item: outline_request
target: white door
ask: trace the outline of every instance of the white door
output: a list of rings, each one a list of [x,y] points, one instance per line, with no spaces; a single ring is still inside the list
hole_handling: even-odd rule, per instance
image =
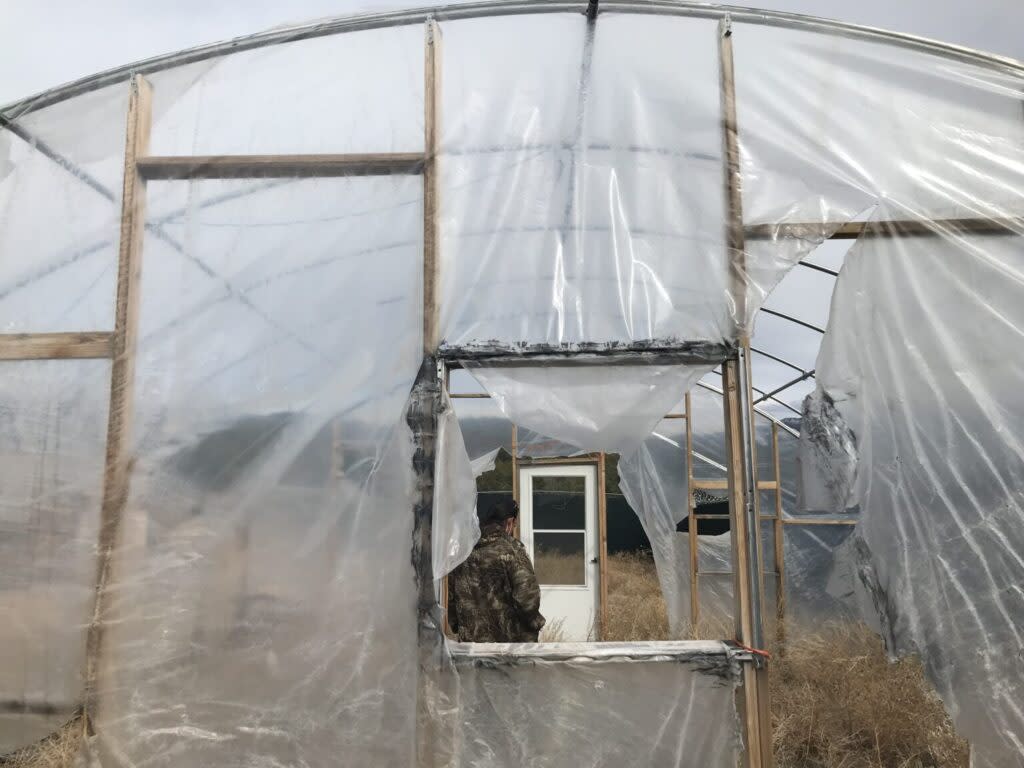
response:
[[[565,641],[583,641],[596,638],[594,630],[599,598],[599,551],[597,515],[597,468],[592,465],[523,466],[520,470],[520,536],[533,561],[541,591],[541,612],[547,618],[548,632]]]

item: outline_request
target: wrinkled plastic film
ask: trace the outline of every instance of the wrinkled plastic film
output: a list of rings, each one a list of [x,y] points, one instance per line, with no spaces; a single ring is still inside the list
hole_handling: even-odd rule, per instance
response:
[[[405,419],[406,402],[420,361],[419,211],[404,202],[420,193],[415,179],[295,180],[286,188],[252,188],[260,182],[206,182],[154,185],[155,204],[188,212],[167,229],[181,251],[151,232],[146,238],[135,399],[135,460],[128,510],[143,530],[119,546],[100,675],[95,747],[101,754],[178,763],[271,760],[320,764],[346,752],[354,764],[403,763],[414,726],[416,679],[415,589],[409,552],[412,533],[413,445]],[[368,259],[360,251],[383,243],[384,230],[409,242],[405,247],[381,247]],[[212,209],[189,203],[220,194],[244,192]],[[373,736],[382,728],[399,735],[389,743]],[[337,217],[338,207],[375,212]],[[281,262],[281,243],[299,242]],[[210,332],[211,327],[233,328],[231,335]]]
[[[526,366],[492,366],[470,363],[466,367],[484,387],[504,414],[516,424],[580,449],[626,453],[634,450],[651,432],[657,423],[710,368],[705,366],[629,365],[545,366],[541,364]]]
[[[624,657],[596,661],[582,658],[557,662],[531,659],[456,663],[458,686],[447,709],[458,714],[459,724],[450,742],[439,744],[436,755],[443,764],[460,766],[561,765],[571,761],[586,765],[620,765],[639,761],[646,765],[713,766],[724,768],[737,764],[738,728],[734,699],[738,672],[737,664],[723,656],[699,661],[678,661],[666,650],[663,659],[636,662]]]
[[[445,396],[438,419],[437,436],[437,451],[434,492],[434,515],[432,529],[434,579],[440,579],[468,557],[480,535],[479,521],[476,514],[476,476],[493,465],[499,449],[495,449],[472,461],[467,453],[460,426],[450,400]]]
[[[996,340],[1014,337],[1024,325],[1020,301],[1022,238],[1017,232],[982,238],[938,229],[932,237],[902,238],[864,237],[851,254],[838,283],[830,329],[821,353],[820,384],[856,437],[858,460],[854,493],[862,515],[851,555],[861,597],[894,652],[920,654],[926,670],[950,710],[959,731],[971,742],[975,766],[1009,765],[1020,755],[1024,724],[1018,705],[1022,694],[1019,664],[1021,595],[1014,576],[1022,571],[1021,509],[1022,453],[1012,430],[1022,373],[1020,363]]]

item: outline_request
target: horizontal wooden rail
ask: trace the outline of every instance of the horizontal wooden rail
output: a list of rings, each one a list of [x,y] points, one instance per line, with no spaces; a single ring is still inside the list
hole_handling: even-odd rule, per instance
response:
[[[247,155],[225,156],[149,156],[140,158],[136,165],[141,176],[148,180],[179,180],[245,178],[326,178],[352,176],[416,175],[422,172],[424,165],[423,153],[379,153],[374,154],[318,155]]]
[[[71,332],[69,333],[46,333],[0,334],[0,360],[85,359],[99,359],[112,357],[112,332]]]
[[[908,220],[891,220],[870,222],[858,221],[842,223],[788,223],[748,225],[745,229],[746,238],[750,240],[815,239],[829,232],[827,239],[854,240],[863,237],[889,238],[942,236],[947,234],[1002,235],[1024,234],[1024,217],[1010,218],[960,218]]]
[[[812,526],[821,525],[843,525],[852,526],[858,523],[858,518],[834,519],[827,519],[815,518],[805,519],[798,517],[790,517],[788,518],[780,518],[781,522],[786,525]]]

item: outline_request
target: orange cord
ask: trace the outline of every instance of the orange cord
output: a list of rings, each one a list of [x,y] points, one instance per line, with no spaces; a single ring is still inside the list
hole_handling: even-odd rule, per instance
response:
[[[748,646],[741,643],[737,640],[732,640],[733,644],[738,648],[754,655],[762,657],[766,659],[771,659],[771,654],[768,650],[756,649]]]

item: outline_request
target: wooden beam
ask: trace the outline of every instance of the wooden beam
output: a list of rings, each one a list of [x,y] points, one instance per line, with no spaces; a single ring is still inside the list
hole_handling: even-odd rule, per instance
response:
[[[1024,217],[975,217],[908,220],[890,220],[870,222],[772,223],[745,226],[745,237],[752,240],[817,239],[854,240],[862,237],[883,238],[977,235],[1005,235],[1024,234]]]
[[[747,303],[748,283],[735,84],[732,27],[727,15],[718,26],[720,93],[729,275],[734,317],[734,341],[741,352],[722,365],[726,438],[727,442],[730,510],[736,591],[736,638],[745,645],[754,646],[764,635],[759,607],[764,591],[761,551],[760,519],[756,512],[758,501],[751,383],[749,372],[749,312]],[[745,761],[747,768],[773,768],[773,761],[767,668],[763,658],[743,665],[743,686],[740,710],[744,729]],[[753,510],[747,505],[748,495],[752,495]]]
[[[708,479],[694,478],[691,483],[691,486],[696,489],[707,490],[727,490],[729,487],[728,480],[724,479]]]
[[[512,425],[511,442],[512,494],[513,498],[517,505],[521,504],[520,493],[520,480],[519,476],[520,466],[520,461],[518,457],[518,427],[514,424]],[[520,518],[517,516],[515,524],[515,537],[521,539]]]
[[[743,343],[746,339],[748,324],[745,237],[743,222],[742,187],[732,46],[731,25],[727,17],[719,26],[720,92],[726,204],[726,226],[729,284],[732,298],[735,329],[733,336],[737,343]]]
[[[423,241],[423,346],[426,354],[433,355],[439,344],[439,301],[438,294],[439,277],[438,246],[440,233],[438,220],[439,200],[439,182],[438,159],[440,142],[441,68],[441,34],[439,25],[431,18],[426,22],[425,33],[424,129],[423,206],[424,226]]]
[[[0,334],[0,360],[80,359],[101,359],[111,357],[113,334],[109,332],[72,332],[70,333],[44,333]]]
[[[132,79],[128,108],[115,310],[115,327],[112,340],[111,386],[109,403],[107,436],[93,616],[87,635],[84,706],[87,719],[95,717],[97,698],[96,686],[102,652],[107,608],[107,587],[111,577],[114,552],[119,543],[120,531],[129,492],[135,361],[137,339],[142,248],[145,230],[146,192],[145,181],[137,170],[137,158],[146,154],[150,138],[152,93],[150,85],[140,74]]]
[[[520,466],[570,465],[599,465],[599,454],[590,453],[577,456],[567,457],[563,456],[559,457],[538,457],[534,458],[528,457],[519,460]]]
[[[373,154],[319,155],[157,156],[142,157],[137,161],[141,179],[155,181],[255,178],[325,178],[366,176],[417,175],[424,170],[424,156],[419,153],[377,153]]]
[[[689,561],[688,565],[690,573],[690,610],[691,632],[695,633],[699,622],[700,614],[699,575],[699,532],[694,494],[693,457],[693,441],[691,395],[688,391],[684,399],[684,403],[686,418],[685,434],[686,444],[687,494]]]
[[[783,518],[781,522],[786,525],[813,526],[829,525],[854,526],[858,523],[858,519],[820,519],[812,518],[806,519],[802,518]]]
[[[597,482],[599,553],[599,628],[596,639],[600,641],[606,638],[608,623],[607,609],[608,597],[607,511],[606,496],[606,453],[600,452],[597,467]]]

